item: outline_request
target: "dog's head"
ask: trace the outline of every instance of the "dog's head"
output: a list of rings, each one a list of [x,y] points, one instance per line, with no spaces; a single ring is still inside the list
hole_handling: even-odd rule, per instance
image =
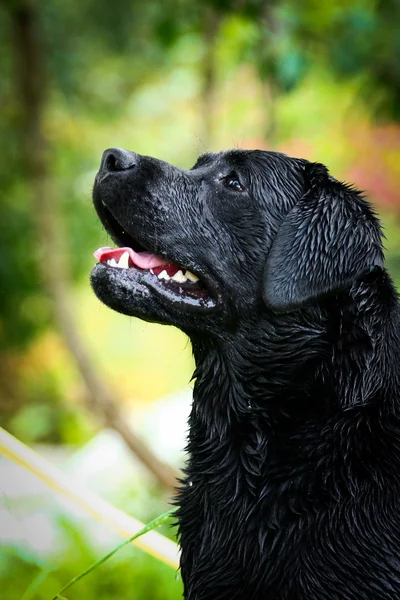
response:
[[[228,328],[245,316],[261,311],[290,312],[347,286],[364,272],[383,265],[380,225],[369,205],[358,192],[330,177],[325,166],[271,152],[235,150],[201,156],[191,170],[182,170],[157,159],[118,149],[111,149],[104,153],[94,188],[94,204],[102,222],[119,249],[103,248],[96,252],[99,262],[92,271],[92,285],[99,299],[115,310],[151,321],[173,324],[185,330],[215,330],[216,323]]]

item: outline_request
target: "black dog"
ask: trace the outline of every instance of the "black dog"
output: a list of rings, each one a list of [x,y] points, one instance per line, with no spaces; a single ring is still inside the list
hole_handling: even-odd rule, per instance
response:
[[[189,172],[158,160],[117,149],[105,151],[94,189],[94,203],[102,222],[120,249],[101,249],[95,254],[99,260],[92,273],[92,285],[100,300],[122,313],[177,326],[190,336],[197,365],[188,447],[189,458],[182,487],[178,494],[182,573],[186,600],[384,600],[400,598],[400,312],[397,294],[383,264],[380,224],[360,192],[332,178],[324,166],[276,153],[259,151],[234,151],[203,155]]]

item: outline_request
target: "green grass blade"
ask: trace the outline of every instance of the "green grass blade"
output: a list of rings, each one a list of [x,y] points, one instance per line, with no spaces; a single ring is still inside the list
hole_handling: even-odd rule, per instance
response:
[[[107,554],[93,564],[84,571],[74,578],[60,590],[60,592],[54,596],[53,600],[67,600],[62,595],[73,585],[90,573],[110,558],[121,549],[139,537],[167,522],[176,511],[176,507],[158,516],[147,524],[138,532],[120,544]]]

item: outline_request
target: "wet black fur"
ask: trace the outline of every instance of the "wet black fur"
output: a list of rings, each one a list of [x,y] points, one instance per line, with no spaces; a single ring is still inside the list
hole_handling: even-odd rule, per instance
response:
[[[196,314],[153,295],[144,284],[138,290],[127,281],[117,280],[110,269],[95,267],[93,287],[101,299],[119,311],[178,326],[191,337],[196,364],[193,406],[189,420],[188,457],[183,485],[177,496],[182,574],[186,600],[387,600],[400,598],[400,316],[397,294],[383,264],[380,226],[373,212],[359,192],[331,178],[324,166],[272,153],[236,151],[203,157],[192,171],[185,171],[147,157],[140,157],[131,171],[97,183],[94,196],[97,209],[107,226],[102,200],[126,229],[146,246],[202,273],[215,284],[219,301],[215,311]],[[226,188],[226,176],[233,171],[243,184],[242,193]]]

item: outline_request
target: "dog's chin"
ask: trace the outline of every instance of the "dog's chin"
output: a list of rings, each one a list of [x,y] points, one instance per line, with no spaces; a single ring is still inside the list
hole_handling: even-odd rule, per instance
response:
[[[150,271],[136,268],[123,269],[111,266],[105,263],[97,263],[93,269],[91,275],[92,288],[99,299],[105,304],[118,312],[131,316],[135,316],[149,321],[174,324],[186,315],[189,317],[196,313],[205,315],[214,312],[218,306],[218,301],[205,290],[191,290],[173,281],[160,280],[157,276]]]

